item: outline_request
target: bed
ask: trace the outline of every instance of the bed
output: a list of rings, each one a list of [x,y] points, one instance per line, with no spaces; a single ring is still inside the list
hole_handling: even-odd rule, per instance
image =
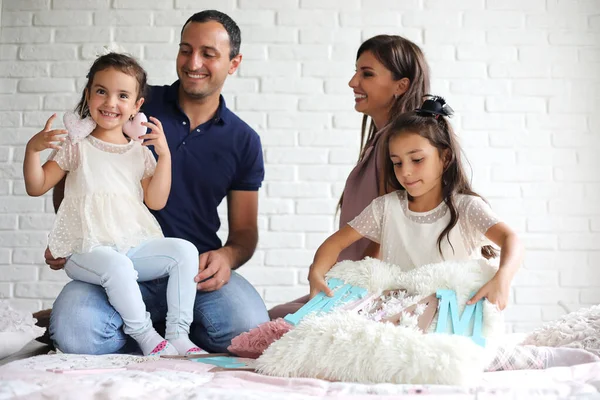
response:
[[[490,372],[470,379],[467,386],[391,384],[365,384],[329,381],[309,378],[286,378],[263,375],[254,372],[225,370],[203,362],[131,355],[105,355],[99,356],[56,353],[37,344],[8,359],[0,360],[0,399],[122,399],[149,398],[153,400],[168,399],[261,399],[390,399],[394,398],[413,399],[511,399],[600,398],[600,361],[556,368]],[[561,334],[583,324],[591,329],[585,332],[584,339],[597,338],[597,316],[600,311],[600,305],[568,314],[556,324],[561,337],[573,338]],[[524,334],[504,335],[503,344],[514,344],[523,342]],[[19,318],[21,324],[31,325],[34,319]],[[570,343],[545,343],[546,346],[564,346]],[[545,330],[540,330],[538,339],[543,339]],[[596,348],[596,342],[586,344]],[[550,333],[557,329],[550,326]]]
[[[581,398],[600,397],[600,362],[542,370],[503,371],[485,373],[480,381],[470,387],[448,386],[377,384],[373,385],[325,381],[317,379],[295,378],[276,378],[245,371],[222,371],[212,365],[186,360],[172,360],[130,355],[109,355],[97,356],[54,353],[34,356],[10,362],[0,367],[0,399],[97,399],[150,398],[154,400],[179,398],[192,399],[370,399],[412,398],[425,399],[442,398],[453,399],[503,399],[512,398],[535,399],[550,399],[574,396]]]

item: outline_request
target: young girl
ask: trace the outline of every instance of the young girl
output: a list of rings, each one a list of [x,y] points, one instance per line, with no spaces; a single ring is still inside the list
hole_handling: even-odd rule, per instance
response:
[[[97,58],[89,71],[88,80],[75,114],[67,114],[64,121],[70,135],[63,137],[65,130],[50,130],[55,114],[47,121],[45,129],[31,138],[26,147],[24,163],[24,175],[27,194],[39,197],[56,185],[66,174],[65,195],[49,237],[49,249],[54,257],[68,257],[64,270],[70,278],[102,286],[106,290],[109,301],[123,319],[125,332],[136,340],[144,355],[185,355],[203,352],[187,338],[192,320],[196,286],[193,279],[198,270],[198,252],[192,244],[181,239],[164,238],[157,222],[147,208],[160,209],[167,203],[171,182],[171,166],[170,153],[160,121],[151,117],[149,122],[137,123],[143,137],[129,139],[124,135],[144,101],[143,94],[146,88],[146,73],[134,59],[124,54],[110,53]],[[143,301],[137,282],[168,276],[166,340],[155,331]],[[44,166],[40,166],[40,152],[48,148],[54,149]],[[157,162],[147,146],[153,146],[158,158]]]
[[[493,242],[502,249],[498,273],[468,302],[473,303],[484,297],[503,310],[508,302],[510,283],[521,261],[522,251],[518,237],[507,225],[501,222],[482,198],[472,191],[460,159],[461,149],[446,117],[451,115],[452,111],[442,98],[432,96],[425,101],[420,109],[401,115],[388,126],[382,139],[386,156],[384,160],[385,184],[396,191],[377,198],[358,216],[327,239],[318,249],[309,273],[310,291],[311,298],[320,291],[332,294],[325,281],[325,274],[336,262],[341,251],[358,240],[364,237],[381,244],[381,259],[404,269],[412,269],[422,265],[449,260],[461,260],[478,257],[480,252],[487,258],[495,256],[495,250],[485,243]]]

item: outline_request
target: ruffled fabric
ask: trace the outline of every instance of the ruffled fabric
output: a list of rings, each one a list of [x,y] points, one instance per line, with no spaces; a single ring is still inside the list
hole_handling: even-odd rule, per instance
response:
[[[144,195],[141,181],[155,173],[156,161],[149,149],[134,141],[124,144],[107,143],[89,135],[82,142],[75,144],[68,139],[60,149],[52,154],[49,159],[55,161],[64,171],[69,171],[65,185],[65,194],[49,237],[49,247],[53,257],[65,257],[75,253],[85,253],[97,246],[110,246],[123,253],[147,240],[163,237],[159,224],[144,204]]]
[[[95,194],[81,197],[68,197],[64,199],[58,212],[53,231],[49,241],[49,247],[53,257],[65,257],[73,253],[86,253],[98,246],[114,246],[117,251],[123,253],[147,240],[163,237],[161,229],[157,221],[148,211],[145,205],[134,197],[126,197],[116,194]]]

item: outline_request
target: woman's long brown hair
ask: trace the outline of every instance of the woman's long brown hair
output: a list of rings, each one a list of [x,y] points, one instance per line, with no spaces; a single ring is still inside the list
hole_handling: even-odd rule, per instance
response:
[[[409,40],[397,35],[377,35],[363,42],[357,52],[356,61],[365,52],[369,52],[391,72],[395,81],[404,78],[408,78],[410,83],[406,92],[394,100],[389,113],[389,121],[401,114],[415,109],[421,105],[423,96],[429,92],[430,83],[429,76],[429,68],[422,50],[415,44]],[[362,162],[366,151],[375,141],[377,131],[384,127],[376,127],[370,116],[364,115],[362,121],[360,147],[358,163]],[[343,203],[343,193],[338,204],[338,211]]]

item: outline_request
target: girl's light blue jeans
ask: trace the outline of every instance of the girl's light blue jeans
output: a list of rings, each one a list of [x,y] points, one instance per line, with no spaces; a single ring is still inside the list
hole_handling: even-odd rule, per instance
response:
[[[171,337],[188,334],[193,318],[193,311],[196,288],[194,278],[198,271],[198,251],[192,243],[178,238],[162,238],[149,240],[131,249],[125,254],[120,253],[111,247],[100,246],[87,253],[71,255],[65,265],[65,270],[70,279],[101,286],[106,292],[110,304],[119,314],[124,323],[124,333],[135,338],[139,335],[148,332],[152,327],[151,315],[147,311],[137,282],[143,282],[158,278],[168,277],[166,292],[167,311],[166,316],[166,334]]]
[[[49,331],[55,346],[65,353],[94,354],[128,353],[139,351],[136,343],[123,331],[123,319],[109,302],[105,290],[100,286],[75,280],[65,286],[54,303],[50,321]],[[229,282],[216,291],[208,292],[196,291],[193,312],[193,321],[190,328],[190,339],[201,348],[213,352],[226,352],[233,338],[269,320],[265,304],[253,286],[236,272],[232,272]],[[165,277],[143,282],[138,282],[137,286],[155,327],[161,334],[164,330],[168,309],[167,293],[169,278]]]

